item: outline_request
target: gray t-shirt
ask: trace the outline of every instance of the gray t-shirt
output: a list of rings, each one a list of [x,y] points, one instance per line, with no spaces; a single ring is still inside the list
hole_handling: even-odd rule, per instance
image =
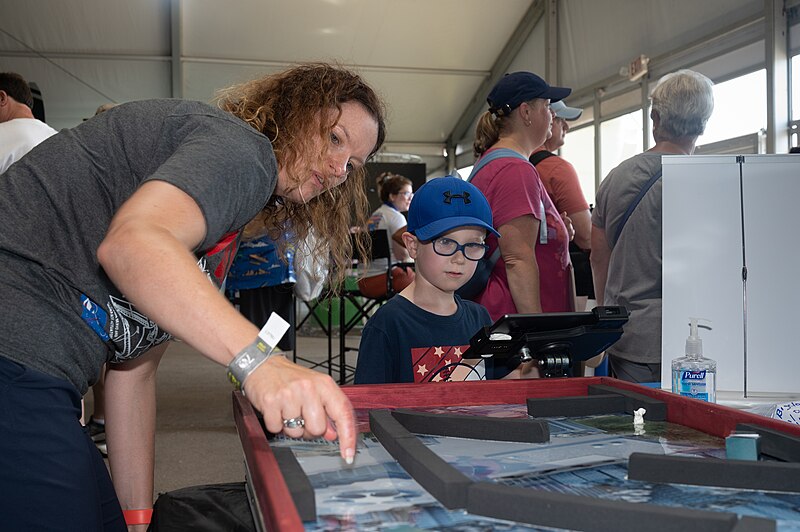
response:
[[[662,263],[662,180],[658,180],[645,195],[626,223],[618,241],[614,241],[615,234],[624,214],[641,189],[661,167],[661,153],[646,152],[628,159],[612,170],[599,187],[592,216],[593,225],[603,229],[612,251],[609,263],[604,298],[604,304],[625,306],[631,313],[629,321],[624,327],[624,335],[607,351],[621,358],[640,363],[661,363]]]
[[[204,103],[176,100],[150,100],[120,105],[42,143],[0,177],[0,347],[0,356],[69,381],[83,394],[96,379],[103,363],[131,359],[169,338],[169,334],[127,302],[98,265],[96,252],[115,213],[143,182],[159,179],[177,186],[195,200],[205,217],[207,234],[194,253],[211,279],[221,283],[235,253],[239,230],[265,206],[276,184],[277,164],[269,140],[240,119]]]

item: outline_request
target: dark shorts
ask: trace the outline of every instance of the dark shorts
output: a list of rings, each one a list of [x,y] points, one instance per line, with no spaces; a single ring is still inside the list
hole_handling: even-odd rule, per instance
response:
[[[609,366],[609,373],[614,377],[621,380],[637,383],[642,383],[661,382],[661,364],[649,363],[638,363],[623,359],[614,355],[608,354]]]
[[[80,423],[81,398],[75,387],[68,382],[0,357],[0,494],[0,513],[3,530],[35,530],[126,531],[124,519],[107,469],[101,455]]]

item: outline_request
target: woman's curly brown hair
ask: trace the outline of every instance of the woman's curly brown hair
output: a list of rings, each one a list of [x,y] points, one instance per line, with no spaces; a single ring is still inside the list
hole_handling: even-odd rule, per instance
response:
[[[310,175],[308,169],[323,162],[329,142],[322,142],[323,152],[314,149],[316,139],[328,139],[341,114],[341,105],[347,102],[357,102],[363,105],[374,118],[378,126],[377,140],[370,157],[382,146],[385,138],[385,112],[383,103],[372,88],[358,75],[340,66],[321,63],[308,63],[219,91],[216,99],[220,108],[242,119],[270,139],[279,167],[284,169],[291,183],[288,191],[301,185]],[[248,237],[266,233],[274,240],[285,245],[282,236],[288,227],[296,240],[304,241],[312,227],[318,243],[311,252],[314,257],[330,256],[332,261],[330,279],[332,288],[340,286],[354,256],[353,241],[362,260],[368,256],[369,236],[358,232],[351,241],[350,226],[364,227],[369,213],[365,182],[366,170],[362,167],[350,172],[343,184],[329,189],[304,204],[298,204],[273,196],[259,216],[247,226]]]

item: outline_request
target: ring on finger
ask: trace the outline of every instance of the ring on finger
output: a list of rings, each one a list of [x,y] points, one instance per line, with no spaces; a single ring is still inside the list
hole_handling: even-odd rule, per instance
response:
[[[285,428],[290,429],[300,428],[304,427],[305,423],[304,419],[299,416],[298,417],[286,419],[283,420],[283,424]]]

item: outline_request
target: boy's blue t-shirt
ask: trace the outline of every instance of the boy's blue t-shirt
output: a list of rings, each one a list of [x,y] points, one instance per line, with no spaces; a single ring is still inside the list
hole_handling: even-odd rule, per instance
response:
[[[462,353],[466,350],[472,337],[482,328],[492,324],[488,311],[479,304],[456,297],[457,311],[451,316],[440,316],[421,309],[404,297],[397,295],[385,303],[368,321],[362,333],[355,376],[355,384],[441,382],[453,376],[453,380],[471,380],[457,375],[465,374],[465,366],[458,368]],[[486,371],[491,377],[491,368],[486,367]]]

